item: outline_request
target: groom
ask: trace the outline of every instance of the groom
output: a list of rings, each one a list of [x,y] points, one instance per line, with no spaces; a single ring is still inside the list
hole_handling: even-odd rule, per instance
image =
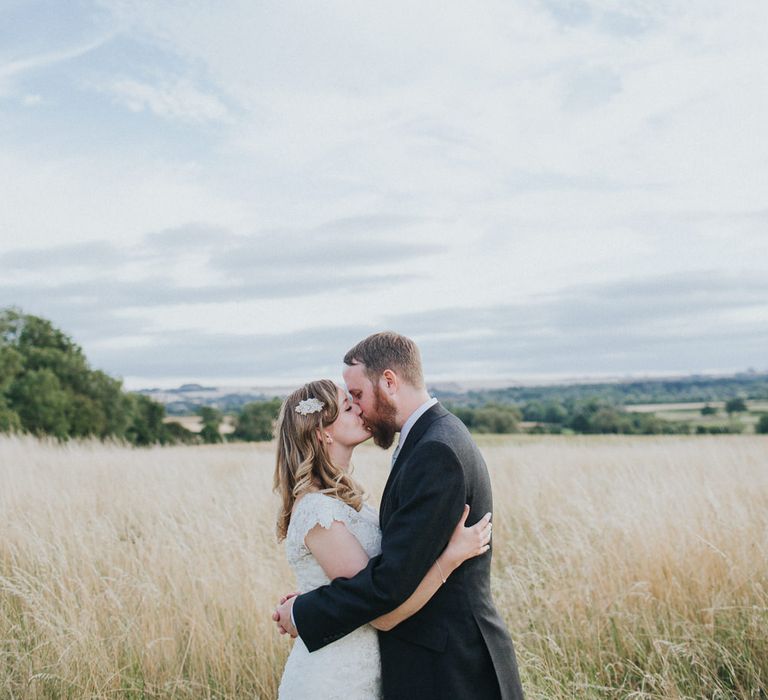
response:
[[[359,407],[377,445],[389,448],[397,431],[401,435],[393,456],[393,465],[381,499],[382,554],[371,559],[366,567],[351,579],[337,578],[330,584],[284,601],[273,618],[283,630],[301,637],[310,652],[320,649],[373,619],[396,608],[409,597],[448,542],[465,503],[470,505],[470,522],[492,511],[491,487],[486,464],[464,425],[426,392],[418,348],[412,340],[392,332],[382,332],[364,339],[346,354],[344,378],[352,398]],[[523,698],[512,642],[493,603],[490,588],[491,553],[465,561],[421,610],[388,632],[379,632],[384,698],[389,700],[461,698],[519,700]]]

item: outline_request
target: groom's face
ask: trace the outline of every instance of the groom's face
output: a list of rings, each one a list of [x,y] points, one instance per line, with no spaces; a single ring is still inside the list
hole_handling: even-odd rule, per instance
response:
[[[355,404],[361,408],[361,416],[367,428],[369,428],[375,444],[385,449],[390,447],[394,440],[395,433],[399,430],[396,420],[396,409],[389,396],[376,384],[371,381],[365,371],[364,366],[359,364],[344,368],[343,376],[348,390]]]

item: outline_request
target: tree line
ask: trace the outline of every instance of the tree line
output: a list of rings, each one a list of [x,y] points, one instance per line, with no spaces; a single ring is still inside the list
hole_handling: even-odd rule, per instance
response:
[[[198,434],[175,422],[166,422],[166,408],[146,395],[124,391],[121,380],[91,368],[82,349],[67,335],[45,319],[9,308],[0,311],[0,432],[23,432],[60,439],[77,438],[115,439],[135,445],[216,443],[225,440],[220,431],[224,414],[221,409],[200,405],[196,410],[202,421],[202,428]],[[570,388],[562,394],[553,393],[552,387],[520,388],[475,392],[459,397],[442,393],[438,396],[473,432],[506,434],[519,432],[560,433],[683,434],[693,432],[738,432],[739,423],[723,426],[692,426],[687,422],[665,420],[649,413],[632,413],[616,403],[617,387],[613,385],[598,385],[611,387],[608,395],[586,395],[584,387]],[[282,400],[275,398],[247,403],[230,415],[235,431],[227,439],[250,441],[271,440]],[[726,403],[725,410],[730,415],[747,409],[742,397],[733,397]],[[755,432],[768,433],[767,413],[759,418]],[[752,394],[762,396],[762,383],[755,381]],[[717,409],[707,406],[701,413],[707,415]],[[650,393],[657,397],[660,393],[655,388]],[[642,384],[657,387],[652,381]]]
[[[651,414],[631,413],[596,396],[586,399],[561,402],[555,400],[526,402],[518,405],[492,403],[477,407],[447,404],[450,410],[458,416],[471,431],[479,433],[515,433],[519,432],[556,434],[565,433],[596,434],[684,434],[692,432],[688,423],[664,420]],[[528,422],[524,427],[521,422]]]
[[[707,402],[739,398],[754,400],[768,400],[768,374],[750,371],[730,377],[712,377],[694,376],[672,379],[639,380],[624,382],[550,385],[544,386],[515,386],[503,388],[474,390],[464,393],[445,391],[439,391],[442,400],[456,404],[474,407],[491,403],[523,405],[528,402],[544,402],[552,400],[562,403],[569,401],[587,400],[597,397],[610,404],[628,406],[638,404]]]
[[[45,319],[11,308],[0,311],[0,432],[18,431],[61,439],[91,437],[122,440],[137,445],[174,442],[185,437],[175,428],[163,425],[164,407],[142,395],[124,392],[121,381],[91,368],[81,348],[68,336]]]
[[[165,422],[165,407],[143,394],[125,392],[121,381],[91,367],[81,347],[49,321],[13,308],[0,309],[0,433],[21,432],[63,440],[71,438],[113,439],[139,446],[162,444],[217,442],[221,440],[219,429],[221,414],[214,409],[202,407],[203,430],[197,434],[174,422]],[[236,417],[235,440],[268,440],[272,438],[272,427],[280,405],[279,399],[245,405]]]

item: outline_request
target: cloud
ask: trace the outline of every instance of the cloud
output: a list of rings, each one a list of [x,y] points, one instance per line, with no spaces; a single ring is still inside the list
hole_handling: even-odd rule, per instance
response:
[[[16,81],[26,74],[45,69],[50,67],[85,55],[104,45],[113,38],[113,34],[109,33],[96,39],[64,49],[55,51],[43,52],[21,58],[16,58],[0,63],[0,98],[10,93]],[[37,104],[39,96],[29,95],[24,98],[25,104]]]
[[[80,45],[57,51],[41,53],[8,61],[0,65],[0,79],[4,79],[73,59],[83,55],[101,46],[112,37],[106,36]]]
[[[480,308],[446,308],[425,312],[373,316],[365,323],[317,326],[292,333],[213,333],[188,330],[146,332],[142,346],[95,348],[94,359],[121,374],[147,378],[196,377],[269,381],[338,375],[344,350],[368,334],[388,327],[413,337],[420,345],[428,377],[461,379],[498,377],[510,379],[531,374],[595,374],[655,371],[699,371],[722,369],[766,368],[764,350],[768,341],[768,281],[761,275],[745,273],[737,279],[708,270],[677,277],[667,276],[565,288],[552,295],[516,304],[502,304]]]
[[[176,252],[180,250],[210,250],[237,243],[240,237],[224,227],[207,225],[199,223],[191,223],[149,233],[143,239],[145,247],[149,250],[159,254]]]
[[[0,252],[23,246],[52,247],[70,243],[109,239],[117,244],[136,242],[149,232],[180,226],[191,220],[214,221],[219,228],[242,225],[253,205],[247,200],[231,194],[227,188],[214,186],[215,177],[194,161],[169,159],[162,151],[144,143],[133,134],[129,138],[106,120],[92,126],[98,135],[80,133],[79,121],[89,119],[76,111],[78,125],[64,130],[56,110],[45,108],[29,143],[19,131],[19,125],[37,123],[27,116],[15,119],[7,144],[0,152],[0,189],[3,193],[3,205],[0,209]]]
[[[183,377],[214,377],[224,379],[258,378],[262,381],[293,379],[301,377],[314,378],[320,376],[339,377],[344,352],[360,338],[360,327],[319,327],[296,333],[260,334],[220,334],[193,332],[170,332],[155,335],[151,345],[146,347],[97,349],[91,354],[93,360],[103,366],[120,367],[122,376],[138,376],[148,378]]]
[[[583,373],[678,370],[685,371],[765,365],[763,348],[768,341],[768,282],[762,274],[745,272],[737,277],[712,270],[564,288],[551,295],[528,299],[525,303],[463,309],[442,309],[431,312],[387,317],[383,323],[419,340],[435,374],[461,376],[463,372],[477,376],[512,376],[516,374],[562,372]]]
[[[39,11],[17,2],[17,56],[6,56],[4,80],[15,96],[41,95],[36,110],[5,99],[0,119],[7,143],[0,155],[1,296],[61,322],[66,330],[136,367],[127,340],[150,351],[161,335],[223,344],[232,330],[258,340],[324,324],[364,330],[392,319],[411,328],[434,353],[431,364],[475,372],[506,371],[524,358],[543,366],[598,363],[610,347],[633,367],[664,361],[663,337],[682,363],[685,332],[702,342],[686,349],[692,365],[700,362],[705,337],[723,327],[742,341],[734,356],[759,336],[760,307],[740,284],[744,269],[768,275],[764,253],[765,181],[768,176],[768,88],[764,27],[768,5],[759,0],[736,4],[594,0],[492,0],[481,7],[437,2],[266,4],[244,0],[159,3],[148,0],[101,0],[40,19]],[[90,53],[36,52],[34,46],[64,40],[81,49],[83,32],[116,37]],[[720,285],[716,295],[694,276],[703,269]],[[648,288],[620,288],[622,280]]]
[[[439,309],[424,313],[386,317],[391,324],[427,334],[450,334],[466,330],[470,332],[502,332],[535,331],[539,335],[568,335],[574,328],[581,333],[603,333],[616,331],[639,332],[666,325],[671,333],[678,332],[677,323],[709,317],[711,325],[722,320],[721,315],[752,310],[764,316],[768,311],[768,279],[762,273],[745,271],[738,275],[724,273],[714,270],[707,270],[563,287],[548,294],[536,295],[518,304],[502,304],[487,307]]]
[[[594,28],[611,35],[624,36],[634,36],[648,31],[657,26],[660,12],[658,8],[649,3],[627,0],[619,5],[605,0],[541,0],[541,4],[558,24],[571,28]],[[668,4],[667,13],[675,4]]]
[[[407,282],[416,275],[407,268],[407,261],[433,255],[443,248],[395,239],[379,240],[376,232],[412,224],[409,218],[384,214],[328,222],[308,230],[294,229],[245,235],[218,227],[193,224],[149,234],[137,243],[116,244],[105,240],[43,248],[14,249],[0,255],[4,276],[0,283],[1,305],[18,305],[28,312],[50,317],[74,336],[107,339],[154,329],[153,309],[166,308],[203,310],[229,305],[308,298],[321,305],[332,304],[334,297],[358,297]],[[350,230],[366,229],[365,237],[347,238]],[[126,319],[126,330],[120,332],[119,319]]]
[[[0,262],[5,268],[6,274],[16,272],[39,272],[43,270],[89,267],[107,269],[120,265],[124,259],[118,247],[107,241],[90,241],[90,242],[60,245],[48,248],[25,248],[13,249],[0,255]]]
[[[227,108],[219,98],[214,95],[203,92],[188,80],[180,80],[158,84],[151,84],[131,79],[122,79],[114,81],[104,88],[118,101],[125,105],[133,112],[148,110],[165,119],[177,119],[191,123],[228,121],[230,117]]]
[[[328,222],[307,230],[286,229],[258,236],[242,237],[228,245],[223,245],[211,256],[211,267],[228,273],[257,272],[272,270],[278,265],[286,275],[292,271],[306,273],[306,269],[334,268],[339,271],[365,269],[384,266],[401,265],[417,258],[433,259],[448,248],[444,245],[418,242],[405,237],[410,226],[420,221],[410,217],[383,215],[372,215],[346,218]]]
[[[139,242],[119,245],[107,240],[100,240],[42,248],[17,248],[0,254],[0,264],[6,265],[9,273],[35,273],[44,270],[64,271],[91,267],[92,272],[84,277],[107,276],[112,278],[129,269],[131,264],[171,263],[190,256],[203,255],[203,265],[213,272],[219,271],[228,275],[233,272],[271,273],[276,276],[289,276],[292,270],[336,264],[341,275],[352,266],[359,270],[390,264],[395,260],[399,267],[409,260],[427,257],[431,259],[447,250],[447,245],[422,242],[409,238],[410,228],[421,223],[421,219],[400,215],[372,214],[367,216],[345,217],[307,228],[287,227],[248,234],[239,234],[222,227],[193,223],[147,234]]]
[[[268,279],[226,284],[181,285],[164,278],[149,277],[134,281],[115,281],[106,270],[99,272],[96,279],[79,282],[63,283],[42,286],[38,284],[16,285],[0,285],[0,294],[22,306],[53,310],[71,304],[102,309],[106,315],[128,309],[148,309],[155,306],[205,305],[261,299],[296,298],[317,294],[317,287],[312,284],[303,284],[293,277],[284,274],[280,280],[276,274]],[[337,275],[323,281],[323,292],[360,292],[403,281],[403,276]]]
[[[612,97],[621,91],[622,85],[621,77],[613,70],[607,66],[581,67],[568,78],[563,104],[566,109],[581,110],[590,109],[605,103]]]

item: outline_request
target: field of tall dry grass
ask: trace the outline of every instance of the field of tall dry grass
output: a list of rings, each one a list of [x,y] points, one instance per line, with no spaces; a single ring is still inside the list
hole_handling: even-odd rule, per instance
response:
[[[136,449],[93,443],[60,445],[19,438],[0,438],[0,698],[273,698],[291,641],[276,634],[269,617],[278,594],[293,589],[292,577],[272,533],[276,501],[271,493],[272,445],[235,445]],[[768,438],[758,436],[659,438],[533,436],[483,440],[495,488],[493,589],[514,641],[528,698],[768,698]],[[356,457],[357,476],[370,488],[374,504],[387,476],[388,456],[372,447],[361,447]]]

